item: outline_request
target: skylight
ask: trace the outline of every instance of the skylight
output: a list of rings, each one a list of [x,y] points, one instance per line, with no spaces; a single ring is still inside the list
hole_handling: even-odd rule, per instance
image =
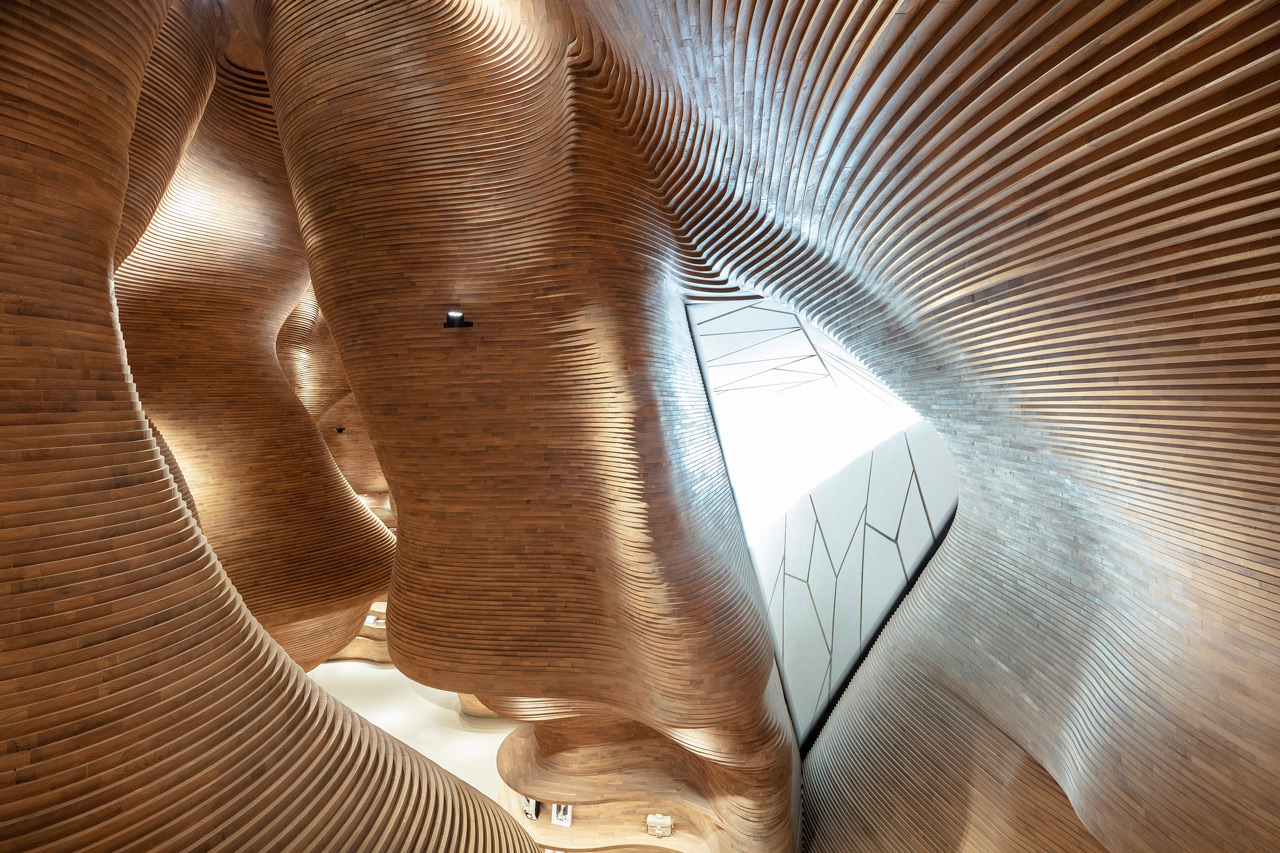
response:
[[[688,309],[722,447],[748,539],[754,550],[760,539],[800,497],[888,437],[919,421],[920,417],[869,372],[855,357],[786,307],[768,298],[749,302],[694,303]]]

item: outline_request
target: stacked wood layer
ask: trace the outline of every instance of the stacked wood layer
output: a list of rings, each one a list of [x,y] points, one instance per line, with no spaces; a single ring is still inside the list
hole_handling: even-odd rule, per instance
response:
[[[725,3],[697,0],[626,4],[584,0],[605,36],[683,100],[669,115],[657,180],[687,234],[725,281],[749,284],[791,303],[850,348],[941,432],[960,465],[960,510],[948,539],[857,675],[805,764],[805,823],[809,850],[1093,850],[1079,823],[1110,851],[1271,850],[1280,846],[1280,412],[1279,222],[1280,6],[1272,2],[976,2],[904,4],[842,0]]]
[[[680,307],[681,298],[732,298],[752,288],[788,302],[851,349],[942,433],[961,468],[960,508],[948,538],[853,680],[804,763],[805,842],[810,851],[1264,851],[1280,846],[1280,484],[1278,171],[1280,5],[1264,0],[889,3],[884,0],[441,0],[415,5],[257,0],[256,20],[237,5],[238,31],[262,30],[266,77],[249,72],[241,44],[213,92],[209,24],[183,5],[165,25],[162,5],[0,6],[5,275],[0,313],[0,576],[7,585],[0,663],[7,728],[0,802],[5,837],[52,849],[302,848],[338,836],[370,849],[533,850],[516,823],[315,691],[248,614],[201,533],[137,401],[118,330],[110,279],[181,160],[237,187],[241,219],[263,205],[262,240],[228,239],[272,268],[237,309],[266,315],[227,333],[191,298],[192,342],[130,330],[127,261],[119,295],[144,403],[184,468],[182,425],[157,418],[170,358],[206,338],[212,357],[250,357],[275,370],[276,335],[309,276],[396,507],[400,534],[390,586],[390,652],[406,673],[527,722],[502,750],[502,775],[514,791],[576,806],[585,843],[649,810],[675,815],[680,836],[668,849],[787,850],[795,839],[797,762],[765,625]],[[132,255],[172,248],[170,277],[237,283],[236,252],[209,252],[174,235]],[[372,585],[318,583],[290,625],[302,632]],[[292,563],[244,579],[247,599],[284,602]],[[217,516],[194,461],[186,479],[216,549]],[[218,140],[273,137],[277,123],[289,182],[273,144],[230,159]],[[441,329],[455,307],[476,326]],[[182,221],[160,203],[154,226]]]
[[[129,182],[130,143],[147,61],[165,18],[164,3],[86,1],[68,5],[0,4],[0,242],[5,260],[0,287],[0,799],[0,847],[23,851],[342,850],[536,853],[525,832],[496,805],[350,712],[314,685],[252,617],[196,524],[147,423],[128,370],[112,292],[113,257]]]
[[[714,850],[791,850],[795,843],[796,749],[778,684],[764,611],[711,420],[678,286],[691,259],[658,198],[630,124],[653,105],[591,29],[561,8],[461,2],[366,8],[339,2],[258,4],[267,70],[316,295],[395,500],[398,544],[387,610],[391,658],[404,673],[431,686],[476,695],[494,711],[553,729],[574,746],[577,773],[549,772],[555,756],[504,752],[521,766],[501,767],[524,795],[579,807],[576,837],[591,838],[588,816],[675,811]],[[451,309],[462,309],[473,328],[442,328]]]
[[[281,371],[276,355],[277,333],[307,287],[308,274],[266,86],[261,72],[235,64],[253,54],[246,46],[219,56],[216,82],[196,132],[144,236],[116,272],[115,291],[132,371],[145,411],[162,432],[190,487],[204,532],[252,613],[305,669],[319,664],[354,638],[371,602],[383,595],[389,582],[394,539],[345,482],[312,420]],[[130,167],[146,161],[134,147]]]

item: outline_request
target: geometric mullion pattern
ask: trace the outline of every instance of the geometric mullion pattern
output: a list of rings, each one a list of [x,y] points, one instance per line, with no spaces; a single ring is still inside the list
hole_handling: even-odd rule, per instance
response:
[[[854,663],[896,603],[955,510],[958,492],[954,464],[934,430],[921,422],[881,443],[796,502],[756,554],[776,641],[779,660],[798,738],[803,742],[844,683]]]

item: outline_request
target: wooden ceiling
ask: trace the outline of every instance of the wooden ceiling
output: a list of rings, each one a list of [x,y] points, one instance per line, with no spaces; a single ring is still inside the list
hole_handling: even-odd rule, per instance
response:
[[[501,773],[517,792],[574,805],[579,850],[652,810],[672,814],[690,850],[781,851],[797,847],[801,772],[756,588],[683,315],[683,298],[732,298],[751,287],[790,303],[850,348],[943,434],[961,470],[961,505],[948,538],[851,683],[803,765],[805,846],[812,851],[1272,850],[1280,846],[1280,405],[1280,249],[1277,243],[1280,5],[1269,1],[889,3],[882,0],[437,0],[419,5],[286,0],[228,3],[0,5],[0,270],[0,721],[0,835],[25,850],[304,849],[340,837],[354,850],[537,850],[520,822],[326,697],[288,657],[311,666],[351,639],[370,601],[390,583],[389,648],[402,671],[527,722],[502,748]],[[342,400],[355,401],[396,506],[398,541],[358,502],[316,429]],[[441,329],[449,308],[465,309],[473,329]]]

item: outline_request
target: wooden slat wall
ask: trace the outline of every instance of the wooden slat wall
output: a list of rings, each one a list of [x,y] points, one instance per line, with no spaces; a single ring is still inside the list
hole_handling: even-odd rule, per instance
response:
[[[277,357],[286,377],[316,423],[337,466],[352,488],[391,530],[395,530],[394,506],[368,430],[341,363],[336,344],[315,298],[313,290],[309,285],[280,329],[276,344]]]
[[[144,237],[116,274],[116,293],[133,375],[147,413],[162,431],[190,486],[204,531],[251,612],[304,668],[312,668],[352,641],[372,600],[385,596],[395,540],[347,485],[306,409],[299,402],[276,362],[276,334],[308,285],[308,275],[263,74],[237,65],[253,53],[239,45],[220,57],[216,85],[193,141]]]
[[[297,304],[284,321],[277,336],[276,347],[277,359],[283,372],[312,418],[318,422],[333,406],[352,392],[330,331],[315,299],[314,291],[309,282]]]
[[[574,841],[535,836],[549,849],[577,849],[623,825],[633,836],[651,811],[685,814],[685,839],[705,835],[709,850],[793,850],[796,746],[777,683],[763,608],[721,458],[676,283],[684,260],[670,220],[649,191],[646,170],[627,126],[653,104],[635,97],[634,78],[571,17],[537,4],[442,3],[357,7],[341,2],[260,3],[268,73],[316,292],[395,497],[399,539],[388,610],[388,643],[398,668],[431,686],[473,694],[499,712],[551,726],[575,749],[573,762],[527,758],[555,739],[533,739],[503,772],[525,795],[576,805]],[[463,309],[475,328],[443,330],[446,309]],[[647,735],[612,741],[607,733],[638,730]]]
[[[814,851],[1089,849],[1047,785],[1059,784],[1089,831],[1111,851],[1270,850],[1280,847],[1280,576],[1277,372],[1280,349],[1277,228],[1280,6],[1272,2],[983,2],[904,4],[853,1],[585,3],[607,37],[677,97],[654,155],[660,190],[720,281],[750,283],[795,305],[845,343],[941,431],[961,465],[961,509],[947,543],[881,639],[805,763],[807,845]],[[1049,772],[1023,774],[1020,749]]]
[[[129,177],[128,152],[146,61],[164,18],[163,3],[82,1],[72,4],[1,4],[0,13],[0,448],[0,848],[25,851],[334,850],[537,851],[519,826],[489,801],[348,711],[312,684],[250,616],[187,509],[149,429],[129,375],[111,294],[112,260]]]
[[[114,262],[117,269],[133,250],[155,212],[192,138],[214,85],[217,30],[215,18],[202,0],[174,0],[149,58],[137,109],[129,153],[129,179]]]
[[[805,764],[805,833],[811,851],[1270,850],[1280,846],[1280,610],[1277,225],[1280,4],[1264,0],[891,3],[880,0],[437,2],[414,6],[260,0],[271,83],[315,286],[399,505],[402,537],[392,589],[392,652],[410,674],[534,723],[504,750],[504,777],[524,793],[579,805],[588,832],[665,803],[713,849],[786,850],[792,836],[793,745],[676,293],[731,296],[744,283],[789,301],[851,348],[944,434],[961,469],[961,507],[948,539],[853,681]],[[174,488],[128,382],[108,292],[136,102],[161,9],[82,4],[57,12],[0,6],[5,136],[0,413],[0,574],[9,584],[0,655],[7,720],[0,812],[7,835],[66,849],[179,848],[205,831],[231,849],[268,848],[287,825],[297,838],[359,837],[372,849],[530,849],[518,828],[312,690],[244,612]],[[259,110],[228,111],[224,132],[269,127]],[[475,329],[441,331],[444,310],[464,307]]]

